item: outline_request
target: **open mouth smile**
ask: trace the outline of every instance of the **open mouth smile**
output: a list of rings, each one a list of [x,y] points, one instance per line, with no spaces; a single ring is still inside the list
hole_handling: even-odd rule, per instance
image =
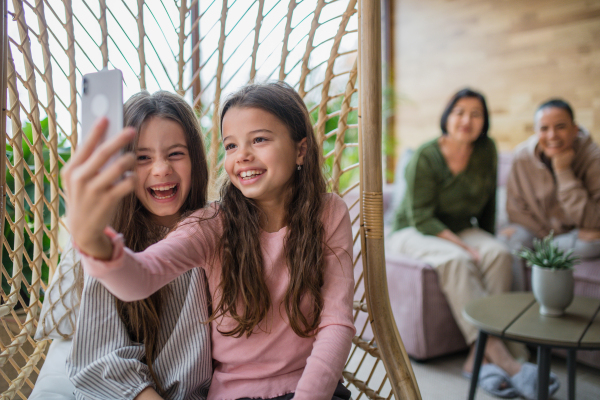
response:
[[[250,170],[246,171],[243,171],[239,173],[240,178],[243,180],[249,180],[258,176],[262,175],[265,171],[263,170]]]
[[[171,198],[175,196],[178,192],[179,184],[175,184],[161,185],[156,185],[152,187],[147,188],[148,193],[154,198],[159,200],[163,200]]]

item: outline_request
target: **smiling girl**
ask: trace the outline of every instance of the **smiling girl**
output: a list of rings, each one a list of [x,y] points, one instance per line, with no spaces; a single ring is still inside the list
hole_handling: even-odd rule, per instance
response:
[[[321,171],[319,148],[306,107],[298,94],[285,83],[247,85],[223,103],[221,114],[222,139],[226,150],[225,167],[229,179],[222,188],[220,201],[192,215],[164,240],[137,254],[125,248],[122,239],[109,228],[105,216],[119,199],[134,188],[134,179],[129,177],[115,184],[115,180],[135,161],[129,156],[123,156],[109,168],[99,170],[105,161],[132,137],[127,132],[96,150],[85,145],[63,171],[68,194],[70,222],[76,244],[87,254],[83,264],[89,274],[95,276],[113,293],[124,300],[131,301],[146,297],[186,271],[198,266],[206,269],[212,301],[211,330],[215,369],[208,399],[348,399],[351,393],[339,382],[354,332],[352,313],[353,292],[352,241],[351,225],[346,204],[336,195],[326,193],[326,183]],[[98,138],[102,131],[99,127],[92,137]]]
[[[76,399],[116,399],[205,399],[212,375],[209,329],[202,321],[208,320],[206,281],[203,269],[196,268],[184,273],[169,284],[150,296],[143,296],[133,302],[125,302],[116,299],[94,278],[87,275],[82,295],[81,306],[71,354],[67,364],[67,371],[76,389]],[[126,148],[134,155],[133,169],[137,177],[132,191],[118,203],[111,225],[121,233],[127,246],[136,251],[141,251],[164,237],[183,217],[205,205],[207,193],[208,171],[199,125],[191,107],[179,96],[166,92],[151,94],[141,92],[128,100],[124,107],[124,123],[134,128],[135,138]],[[181,351],[181,347],[188,344],[194,346],[194,352]],[[106,121],[101,121],[97,128],[101,130],[106,127]]]

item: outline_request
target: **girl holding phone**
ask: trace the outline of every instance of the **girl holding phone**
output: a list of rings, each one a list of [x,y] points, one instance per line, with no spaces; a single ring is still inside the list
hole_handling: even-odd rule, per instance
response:
[[[126,248],[120,236],[107,227],[109,220],[106,216],[120,198],[134,190],[135,181],[131,176],[115,184],[115,179],[131,166],[134,160],[125,155],[101,172],[101,165],[132,137],[126,132],[95,150],[84,144],[63,171],[63,179],[68,193],[70,221],[76,243],[86,255],[82,263],[86,270],[122,300],[133,301],[146,297],[187,271],[199,266],[206,271],[212,300],[211,333],[215,369],[208,399],[350,399],[350,393],[340,382],[355,330],[352,315],[354,281],[353,277],[351,224],[346,205],[337,195],[326,193],[326,182],[322,174],[319,148],[305,104],[299,95],[285,83],[247,85],[223,103],[220,119],[222,138],[226,153],[224,165],[229,179],[222,188],[220,201],[191,215],[163,240],[138,253]]]
[[[95,279],[86,274],[79,315],[71,353],[67,363],[67,371],[76,389],[76,399],[116,399],[205,399],[212,375],[212,363],[209,327],[204,323],[209,317],[207,302],[206,278],[203,269],[196,268],[189,270],[155,293],[132,302],[124,302],[114,297]],[[131,142],[126,146],[137,178],[131,191],[121,199],[107,217],[110,225],[120,232],[126,245],[135,251],[141,251],[159,241],[183,219],[192,212],[206,205],[208,174],[206,159],[199,125],[192,109],[180,96],[167,92],[141,92],[130,98],[124,105],[124,124],[130,128]],[[101,131],[106,128],[107,120],[103,119],[94,128]],[[85,225],[84,218],[73,222],[78,225]],[[83,146],[94,145],[92,137]],[[185,350],[186,346],[192,346],[193,352]]]

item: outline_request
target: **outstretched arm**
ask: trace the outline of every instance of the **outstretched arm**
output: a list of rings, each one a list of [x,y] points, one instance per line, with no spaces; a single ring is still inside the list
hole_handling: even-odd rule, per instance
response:
[[[204,267],[208,264],[205,254],[212,254],[213,247],[211,237],[213,231],[210,225],[217,219],[210,219],[197,222],[204,210],[199,210],[181,224],[182,225],[164,239],[139,253],[135,253],[124,246],[122,235],[118,234],[108,227],[104,233],[110,239],[113,252],[109,261],[100,260],[86,255],[82,255],[82,264],[86,272],[100,281],[110,292],[123,301],[134,301],[144,299],[185,272],[195,267]]]

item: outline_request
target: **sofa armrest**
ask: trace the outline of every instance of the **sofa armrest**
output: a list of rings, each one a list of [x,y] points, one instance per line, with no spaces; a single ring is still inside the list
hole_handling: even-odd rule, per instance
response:
[[[412,258],[408,256],[390,252],[386,252],[385,256],[386,260],[386,266],[388,270],[400,268],[404,269],[415,270],[425,270],[423,269],[433,270],[433,268],[427,263],[423,261]]]

